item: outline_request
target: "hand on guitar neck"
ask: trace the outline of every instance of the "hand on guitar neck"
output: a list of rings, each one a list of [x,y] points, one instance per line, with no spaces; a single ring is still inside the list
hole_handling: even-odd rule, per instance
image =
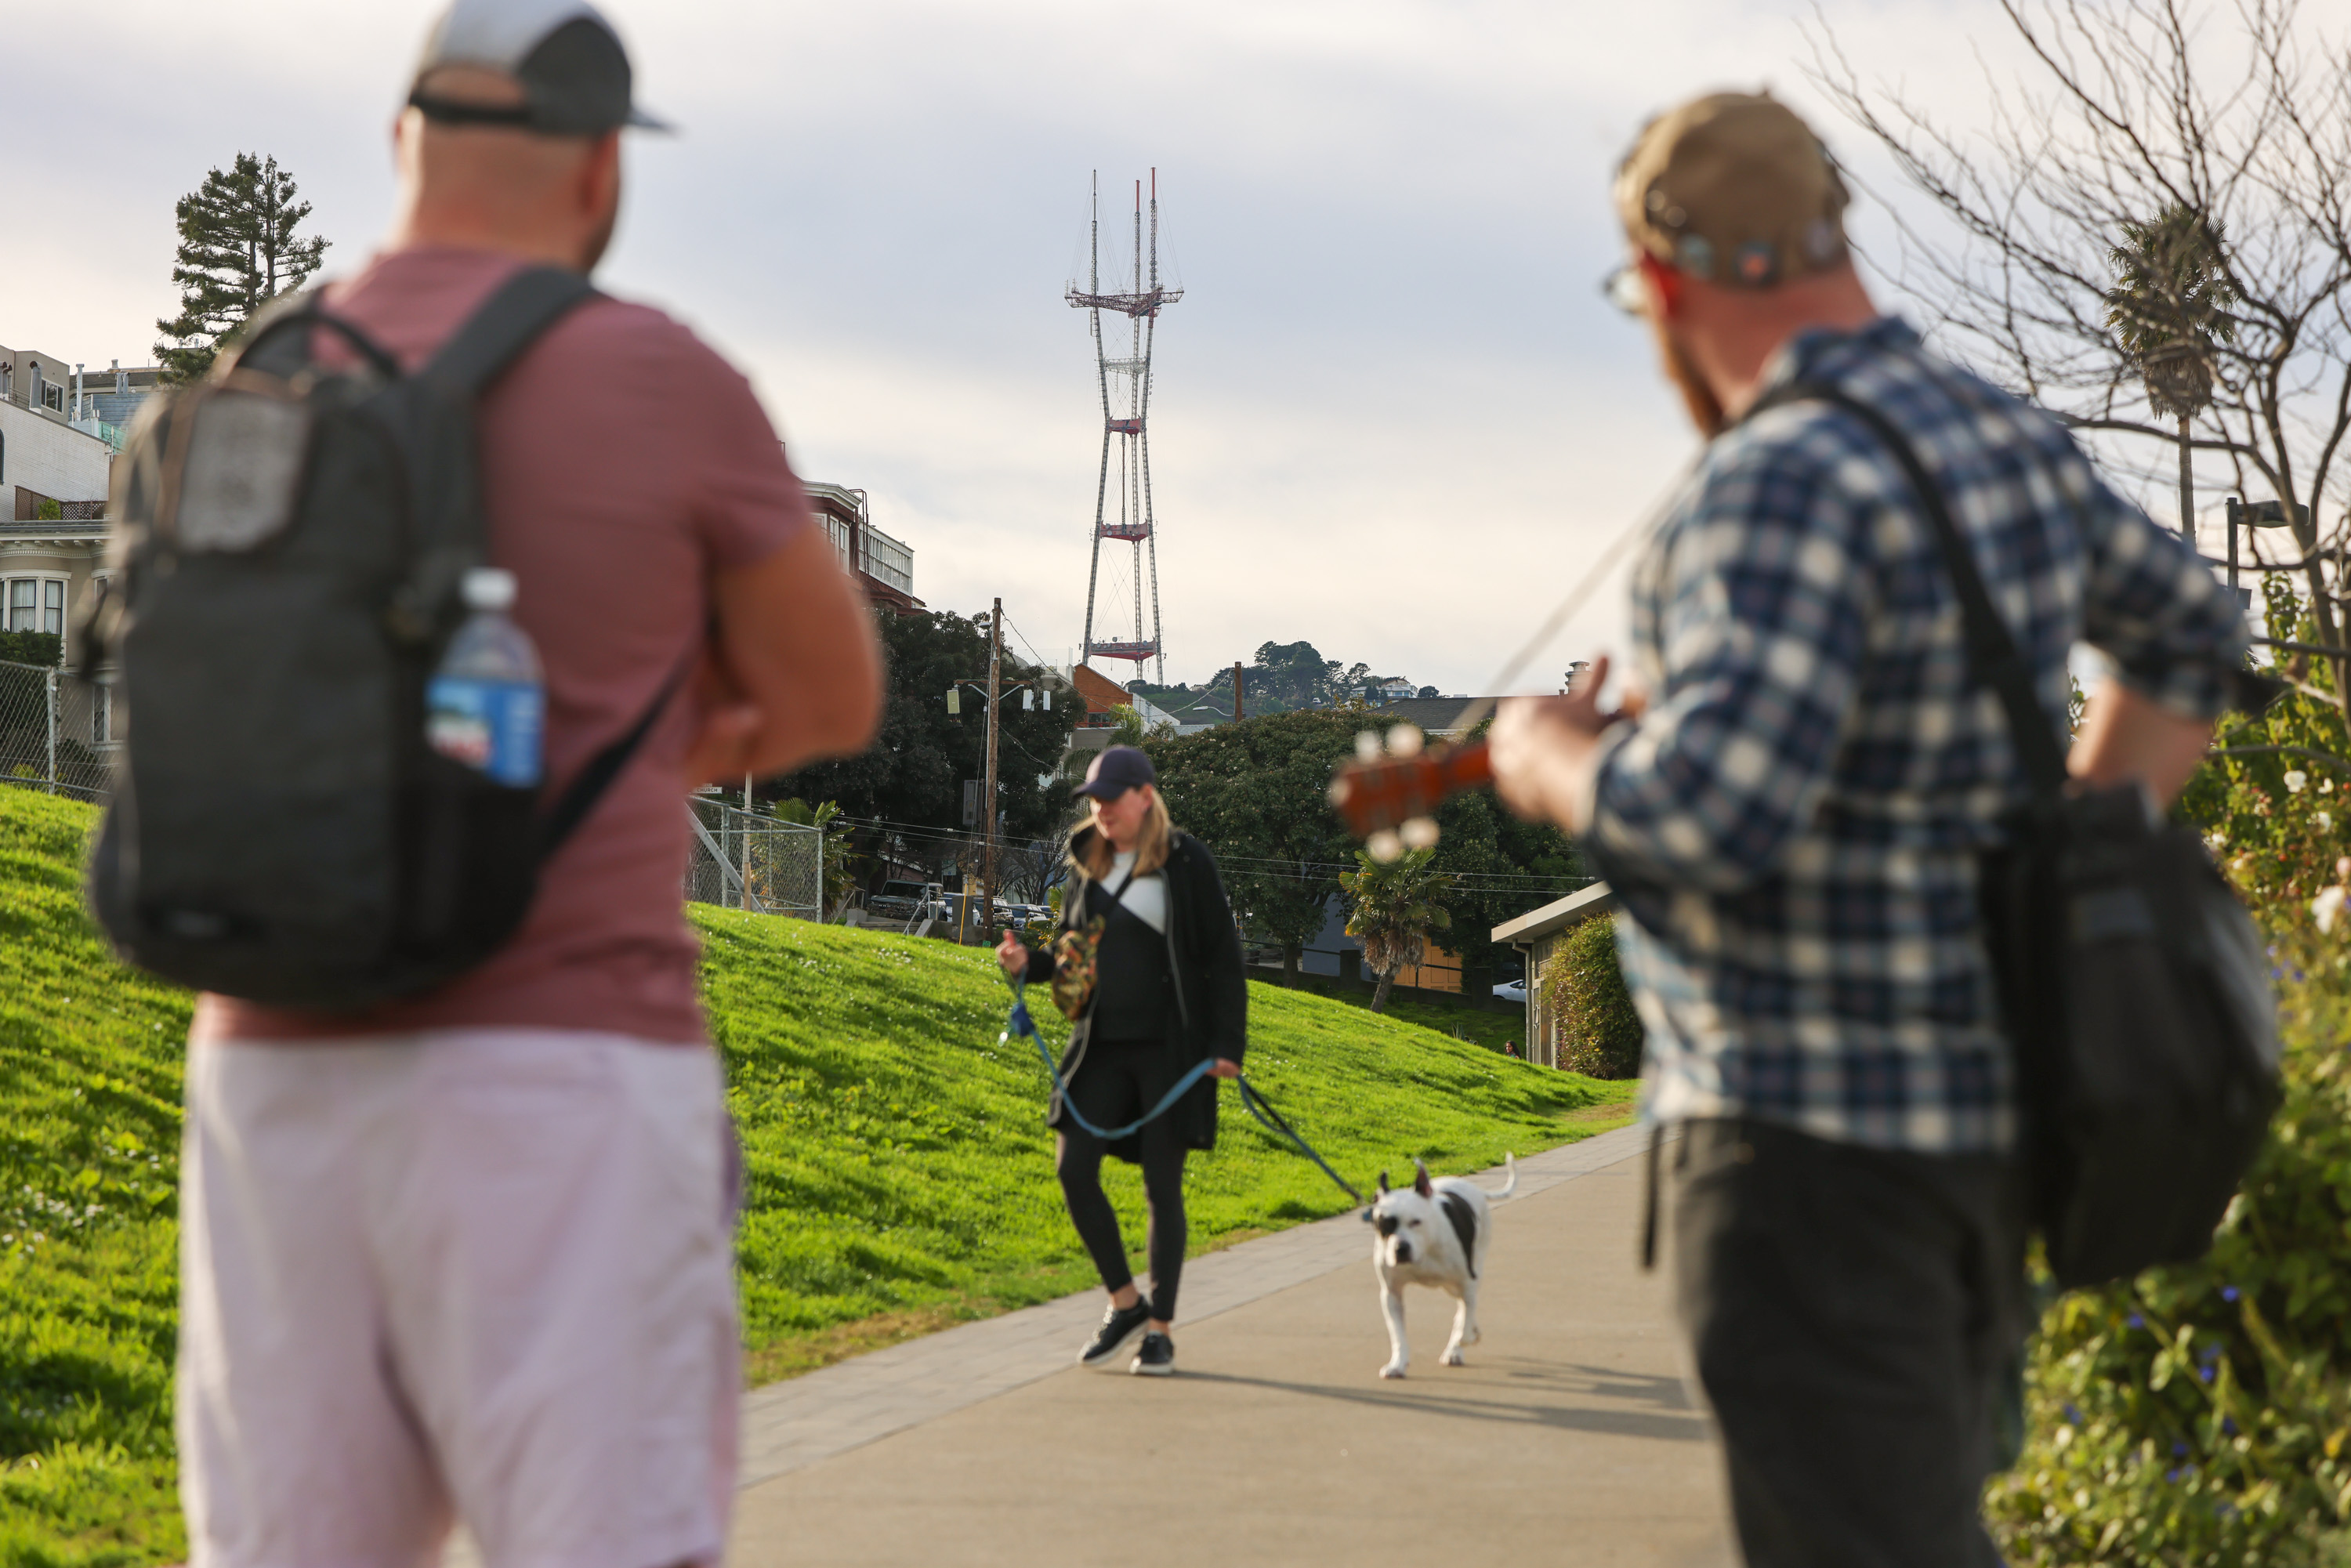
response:
[[[1637,717],[1645,706],[1640,692],[1628,692],[1617,710],[1602,711],[1596,701],[1610,665],[1602,656],[1563,696],[1510,699],[1500,705],[1489,739],[1422,748],[1418,730],[1401,725],[1390,730],[1385,756],[1369,732],[1358,738],[1364,754],[1338,770],[1331,787],[1330,799],[1375,859],[1384,861],[1437,841],[1433,814],[1444,799],[1492,781],[1511,809],[1529,818],[1545,818],[1579,831],[1589,810],[1591,760],[1599,733],[1621,719]]]

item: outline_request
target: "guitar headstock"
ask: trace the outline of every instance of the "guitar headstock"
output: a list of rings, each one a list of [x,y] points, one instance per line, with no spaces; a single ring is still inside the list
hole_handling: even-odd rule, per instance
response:
[[[1407,850],[1432,847],[1439,838],[1433,812],[1449,796],[1490,781],[1491,774],[1485,742],[1429,747],[1418,727],[1405,722],[1389,728],[1384,745],[1376,731],[1365,730],[1356,734],[1357,758],[1341,765],[1329,786],[1329,800],[1375,861],[1393,862]]]

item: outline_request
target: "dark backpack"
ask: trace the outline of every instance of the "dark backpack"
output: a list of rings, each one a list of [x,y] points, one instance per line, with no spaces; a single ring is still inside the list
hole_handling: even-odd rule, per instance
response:
[[[457,587],[466,570],[487,563],[475,453],[475,399],[543,330],[594,293],[577,273],[530,267],[496,290],[414,376],[308,295],[267,311],[207,379],[161,400],[135,428],[120,459],[110,578],[92,622],[93,642],[113,653],[129,734],[88,876],[90,906],[125,960],[184,985],[278,1006],[347,1010],[428,989],[479,964],[507,939],[528,910],[540,865],[586,813],[643,738],[676,681],[557,799],[498,783],[425,745],[424,685],[465,614]],[[315,350],[329,335],[351,351],[324,365]]]
[[[2052,1273],[2062,1287],[2096,1284],[2202,1256],[2262,1144],[2279,1097],[2279,1047],[2264,942],[2193,829],[2166,821],[2139,787],[2071,789],[2054,727],[2037,702],[2029,668],[2000,616],[1936,484],[1900,431],[1879,412],[1833,385],[1797,382],[1774,391],[1757,408],[1805,400],[1826,401],[1861,418],[1896,457],[1915,490],[1958,595],[1971,674],[1999,697],[2033,798],[2008,824],[2007,842],[1982,857],[1980,891],[1986,940],[2007,1032],[2015,1048],[2033,1214]]]

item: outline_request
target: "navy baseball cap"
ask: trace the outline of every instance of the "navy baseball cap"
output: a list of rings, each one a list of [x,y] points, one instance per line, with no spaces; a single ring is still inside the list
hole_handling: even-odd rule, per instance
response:
[[[429,119],[444,123],[505,125],[556,135],[600,135],[623,126],[668,131],[669,125],[634,106],[631,63],[612,25],[587,0],[454,0],[429,31],[409,100]],[[423,78],[437,68],[460,65],[487,68],[511,77],[523,88],[524,102],[515,105],[490,105],[442,98],[421,90]]]
[[[1085,780],[1074,792],[1079,796],[1091,796],[1108,802],[1138,785],[1155,783],[1155,773],[1151,760],[1141,749],[1128,746],[1114,746],[1105,748],[1089,766]]]

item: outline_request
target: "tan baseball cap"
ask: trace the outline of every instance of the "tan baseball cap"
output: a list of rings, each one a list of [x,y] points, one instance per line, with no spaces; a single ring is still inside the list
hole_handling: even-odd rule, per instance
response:
[[[1620,167],[1614,193],[1619,215],[1634,243],[1660,262],[1691,277],[1734,287],[1764,287],[1835,266],[1848,252],[1841,216],[1851,199],[1829,152],[1803,120],[1767,94],[1716,93],[1684,103],[1647,123]]]

